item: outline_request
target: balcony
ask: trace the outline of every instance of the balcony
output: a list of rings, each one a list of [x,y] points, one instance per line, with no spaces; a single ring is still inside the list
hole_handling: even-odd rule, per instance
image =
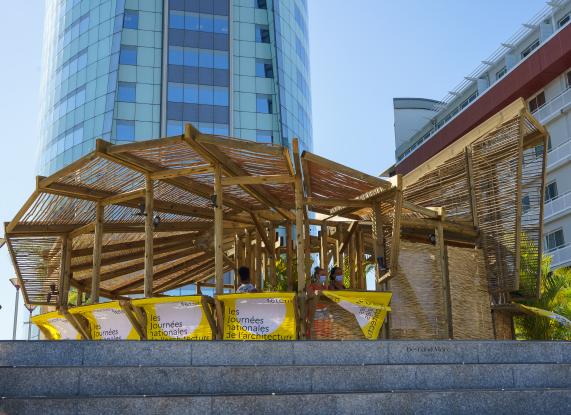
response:
[[[559,167],[567,162],[571,159],[571,139],[568,138],[565,142],[556,147],[549,150],[547,158],[547,170],[549,171]]]
[[[544,204],[544,220],[547,221],[556,219],[562,216],[571,210],[571,192],[567,192],[567,193],[560,195],[556,198],[552,199]]]
[[[552,257],[551,268],[553,269],[565,266],[569,266],[571,263],[571,244],[565,244],[555,249],[545,252],[546,255]]]
[[[532,113],[538,121],[543,124],[547,123],[560,114],[568,110],[571,105],[571,88],[568,88],[559,95],[548,102]]]

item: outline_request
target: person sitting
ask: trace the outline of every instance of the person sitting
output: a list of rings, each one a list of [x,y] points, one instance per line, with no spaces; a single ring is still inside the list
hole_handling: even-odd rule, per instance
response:
[[[318,266],[316,266],[313,273],[311,278],[311,282],[307,288],[307,293],[310,295],[318,294],[320,290],[321,291],[327,289],[327,277],[326,270]]]
[[[344,278],[343,271],[340,267],[336,266],[335,266],[331,269],[330,274],[330,280],[329,289],[332,290],[342,290],[346,288],[344,285]]]
[[[253,293],[258,292],[256,288],[250,281],[250,271],[248,267],[243,266],[238,269],[239,278],[240,282],[240,285],[236,291],[236,293]]]

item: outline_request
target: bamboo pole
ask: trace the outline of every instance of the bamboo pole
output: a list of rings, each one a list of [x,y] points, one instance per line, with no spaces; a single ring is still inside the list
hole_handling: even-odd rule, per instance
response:
[[[364,254],[364,250],[362,230],[358,230],[356,234],[356,247],[357,269],[357,283],[359,289],[366,289],[366,277],[364,271],[364,261],[365,259]]]
[[[355,237],[354,233],[350,238],[348,246],[349,265],[350,287],[352,289],[357,289],[356,280],[356,258]]]
[[[68,298],[70,285],[71,273],[71,258],[72,242],[67,234],[62,237],[61,262],[60,269],[60,273],[59,300],[60,306],[67,306],[68,302]]]
[[[254,242],[253,253],[252,257],[254,261],[255,277],[255,284],[259,291],[262,289],[261,283],[262,279],[261,280],[262,270],[262,255],[261,238],[257,235]]]
[[[93,263],[92,278],[90,300],[91,305],[99,302],[100,277],[101,259],[103,235],[104,205],[98,204],[96,206],[96,211],[94,235],[93,256]]]
[[[436,232],[437,242],[439,250],[439,259],[441,267],[442,286],[442,290],[444,314],[446,318],[448,334],[448,339],[453,339],[453,320],[451,298],[449,276],[447,256],[447,248],[445,243],[443,225],[442,227],[442,222],[445,218],[445,208],[439,208],[440,219],[435,230]]]
[[[147,176],[145,182],[145,245],[144,278],[144,296],[148,298],[153,296],[153,225],[154,205],[153,207],[154,197],[153,180]]]
[[[214,215],[215,219],[214,228],[215,272],[216,294],[223,294],[224,288],[223,271],[224,267],[223,238],[224,240],[223,229],[223,212],[222,208],[223,204],[222,175],[222,170],[220,165],[216,165],[214,172],[214,191],[216,198],[216,202],[214,208]]]
[[[273,290],[275,290],[277,285],[276,268],[275,248],[276,236],[274,224],[270,223],[268,229],[268,238],[270,246],[269,245],[268,266],[268,280],[271,285]]]
[[[293,257],[294,259],[293,250],[292,236],[293,230],[293,226],[291,222],[292,221],[288,221],[286,225],[286,263],[287,285],[287,290],[292,292],[293,288]]]
[[[373,205],[373,220],[372,233],[374,245],[375,269],[375,286],[377,291],[381,290],[380,278],[382,277],[382,274],[386,269],[384,246],[383,223],[380,200],[376,200]]]
[[[328,234],[327,225],[324,221],[321,226],[320,237],[320,267],[327,270],[329,264],[328,251]]]

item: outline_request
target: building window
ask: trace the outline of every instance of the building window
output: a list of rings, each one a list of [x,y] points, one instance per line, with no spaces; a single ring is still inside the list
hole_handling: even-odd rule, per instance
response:
[[[534,49],[538,47],[540,43],[539,39],[537,39],[533,42],[521,52],[521,57],[522,59],[529,55]]]
[[[273,142],[273,132],[269,130],[257,130],[256,135],[256,141],[259,143],[272,144]]]
[[[260,9],[267,9],[267,0],[255,0],[255,6]]]
[[[559,248],[565,245],[564,235],[562,229],[558,229],[558,230],[545,234],[545,245],[546,251],[551,251]]]
[[[464,109],[466,107],[478,97],[478,92],[476,91],[473,93],[465,100],[460,104],[460,109]]]
[[[272,61],[267,59],[257,59],[256,62],[256,75],[257,77],[268,78],[273,78],[273,70]]]
[[[567,13],[569,14],[566,15],[558,21],[558,27],[560,28],[564,26],[566,24],[571,20],[571,14]]]
[[[257,94],[256,99],[256,111],[259,113],[272,113],[272,99],[271,95]]]
[[[129,141],[133,141],[135,138],[135,126],[134,121],[128,120],[117,120],[116,127],[117,140]]]
[[[507,67],[505,66],[499,70],[496,74],[496,80],[498,80],[502,78],[507,72]]]
[[[124,28],[133,29],[138,29],[138,25],[139,17],[138,11],[134,10],[125,10],[124,17],[124,25],[123,23]]]
[[[136,65],[137,63],[137,47],[135,46],[130,46],[122,45],[120,51],[120,64],[132,65]]]
[[[530,100],[528,105],[529,107],[530,112],[534,113],[533,112],[542,107],[545,103],[545,96],[543,91]]]
[[[550,183],[545,187],[545,202],[548,202],[557,198],[558,196],[558,192],[557,185],[556,181],[554,181]]]
[[[529,195],[525,195],[522,199],[521,203],[522,205],[522,210],[523,214],[527,213],[530,209],[530,199]]]
[[[256,28],[256,42],[261,43],[270,43],[270,36],[269,27],[266,25],[257,25]]]
[[[566,76],[567,88],[571,88],[571,71],[567,72]]]
[[[118,82],[118,100],[125,102],[135,102],[136,98],[136,84],[129,82]]]

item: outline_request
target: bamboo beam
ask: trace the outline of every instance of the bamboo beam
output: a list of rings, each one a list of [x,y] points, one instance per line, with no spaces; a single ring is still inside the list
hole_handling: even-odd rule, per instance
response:
[[[153,204],[154,200],[154,194],[153,181],[148,175],[145,179],[145,243],[144,266],[144,295],[147,299],[153,296],[153,255],[154,257],[153,248],[153,231],[154,223],[153,225],[154,208]]]
[[[346,251],[349,242],[352,237],[358,226],[358,222],[354,220],[349,226],[348,231],[344,234],[343,238],[344,238],[340,246],[340,252],[343,253]]]
[[[260,176],[243,176],[223,177],[222,182],[223,186],[243,185],[264,184],[272,184],[293,183],[294,179],[292,176],[286,175],[264,175]]]
[[[474,227],[477,228],[479,227],[479,222],[477,206],[477,202],[474,183],[473,163],[472,156],[472,152],[470,148],[466,147],[465,151],[466,165],[466,174],[468,187],[470,195],[470,201],[471,209],[473,220]]]
[[[419,206],[407,201],[403,200],[403,208],[430,218],[434,218],[434,219],[438,218],[438,213],[432,209],[427,208]]]
[[[479,232],[471,226],[464,225],[445,221],[442,225],[444,230],[444,231],[464,236],[468,238],[474,239],[478,237]],[[418,229],[433,230],[435,225],[434,223],[435,221],[431,219],[413,218],[408,218],[406,219],[401,219],[401,228],[414,229]]]
[[[104,206],[100,204],[96,204],[96,212],[94,232],[93,257],[93,263],[92,278],[90,300],[90,304],[95,304],[99,302],[100,282],[101,256],[102,249],[103,231],[104,210]]]
[[[217,164],[214,171],[214,193],[216,198],[216,202],[214,208],[214,216],[215,220],[214,225],[214,246],[215,268],[216,294],[223,294],[224,288],[223,270],[224,266],[223,237],[223,198],[222,175],[222,170],[221,165]]]
[[[102,199],[100,202],[103,205],[109,205],[118,204],[135,199],[139,199],[145,197],[145,189],[138,189],[136,190],[119,194]]]
[[[160,170],[150,173],[149,176],[154,180],[161,180],[179,177],[183,176],[196,175],[206,174],[214,172],[212,166],[204,166],[200,165],[202,166],[198,166],[183,168]]]
[[[40,193],[36,189],[32,194],[26,201],[22,207],[18,211],[12,221],[5,225],[5,234],[12,232],[20,220],[25,214],[33,203],[35,202],[38,197]]]
[[[307,204],[310,206],[336,207],[356,207],[363,208],[370,207],[370,203],[366,201],[350,199],[323,199],[312,197],[307,197]]]
[[[268,256],[273,256],[272,251],[272,246],[275,244],[271,244],[270,240],[269,240],[265,229],[259,221],[256,215],[251,212],[250,211],[250,215],[257,230],[259,236],[262,240],[264,243],[264,248]]]

